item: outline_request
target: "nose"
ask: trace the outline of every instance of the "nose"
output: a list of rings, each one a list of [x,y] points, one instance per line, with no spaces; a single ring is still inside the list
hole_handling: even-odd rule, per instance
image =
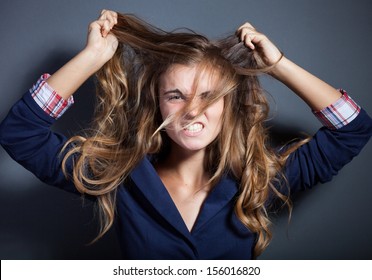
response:
[[[187,111],[187,115],[189,118],[193,118],[197,116],[199,112],[197,111],[200,111],[196,108],[189,108],[192,110]]]
[[[186,109],[186,118],[191,119],[195,118],[199,113],[200,115],[200,100],[197,98],[193,98],[190,102]]]

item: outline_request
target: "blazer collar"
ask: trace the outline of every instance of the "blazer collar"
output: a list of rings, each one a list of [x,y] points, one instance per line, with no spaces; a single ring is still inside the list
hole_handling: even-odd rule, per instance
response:
[[[166,188],[162,182],[155,169],[147,157],[145,157],[136,167],[131,173],[130,176],[133,181],[146,198],[164,219],[187,238],[192,242],[192,233],[198,230],[214,216],[225,206],[231,201],[238,191],[237,183],[231,178],[225,175],[209,194],[203,204],[197,219],[191,232],[187,228],[178,210]]]

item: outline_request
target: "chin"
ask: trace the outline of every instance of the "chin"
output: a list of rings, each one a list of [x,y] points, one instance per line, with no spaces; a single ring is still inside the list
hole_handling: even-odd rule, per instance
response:
[[[183,145],[180,147],[186,151],[195,152],[205,149],[207,145]]]
[[[186,151],[195,152],[202,150],[203,150],[210,144],[208,143],[203,142],[189,143],[181,142],[176,144],[182,149]]]

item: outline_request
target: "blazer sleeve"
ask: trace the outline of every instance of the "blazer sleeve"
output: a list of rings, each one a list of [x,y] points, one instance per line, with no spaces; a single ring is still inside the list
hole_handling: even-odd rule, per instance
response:
[[[333,176],[337,174],[340,169],[358,155],[370,138],[372,134],[372,120],[362,108],[359,114],[352,122],[338,129],[333,130],[323,127],[316,133],[310,141],[299,148],[290,155],[286,163],[285,170],[285,174],[288,181],[289,188],[292,193],[312,187],[319,182],[322,183],[330,181]]]
[[[12,158],[34,174],[42,181],[48,184],[53,185],[71,192],[79,193],[78,192],[71,180],[65,177],[62,171],[62,161],[64,154],[61,154],[61,150],[67,140],[65,136],[61,134],[53,132],[50,128],[56,120],[45,113],[35,101],[28,91],[11,109],[6,117],[0,125],[0,143]],[[71,157],[67,163],[67,170],[71,175],[73,160]]]

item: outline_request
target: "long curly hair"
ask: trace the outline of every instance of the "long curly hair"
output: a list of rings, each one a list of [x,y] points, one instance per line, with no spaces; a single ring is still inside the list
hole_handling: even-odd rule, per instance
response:
[[[220,40],[212,41],[189,30],[163,31],[129,14],[118,14],[118,22],[111,31],[119,40],[119,46],[114,56],[97,73],[97,101],[93,126],[87,136],[74,136],[66,144],[69,148],[64,158],[63,167],[70,156],[74,156],[74,167],[72,177],[76,187],[80,192],[97,197],[100,216],[101,228],[96,240],[104,235],[112,225],[115,217],[115,202],[118,186],[124,182],[134,167],[147,155],[151,154],[155,158],[165,157],[169,148],[169,140],[167,134],[161,129],[171,121],[182,118],[190,108],[189,104],[173,119],[162,120],[159,110],[158,91],[160,77],[171,67],[176,64],[196,66],[199,72],[217,76],[217,85],[200,106],[200,112],[220,98],[224,98],[224,111],[221,131],[217,137],[207,148],[205,167],[211,172],[210,185],[215,185],[225,173],[235,178],[240,187],[235,206],[236,215],[246,227],[256,234],[254,256],[258,256],[270,242],[271,236],[267,202],[274,196],[278,197],[291,209],[290,199],[278,189],[276,182],[285,180],[282,170],[289,152],[280,155],[273,150],[268,143],[268,132],[265,126],[269,111],[268,103],[257,76],[270,70],[262,61],[233,34]]]

